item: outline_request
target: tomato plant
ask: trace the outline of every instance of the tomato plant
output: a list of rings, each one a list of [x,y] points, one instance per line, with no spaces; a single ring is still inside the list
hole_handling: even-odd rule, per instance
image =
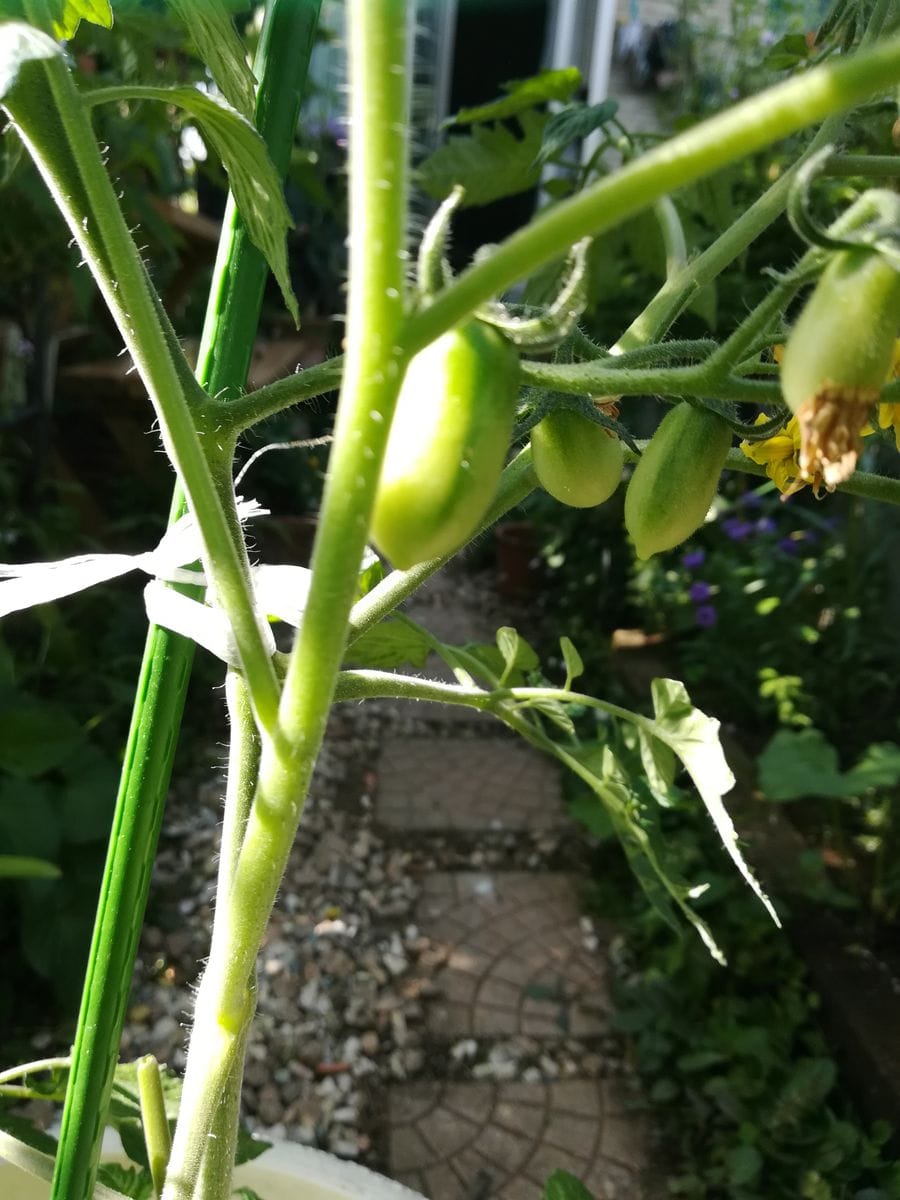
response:
[[[197,995],[183,1090],[171,1150],[165,1108],[150,1086],[143,1128],[160,1200],[225,1199],[231,1191],[242,1068],[254,1010],[253,974],[333,704],[388,696],[445,701],[486,711],[587,783],[629,853],[650,899],[672,920],[680,913],[720,958],[712,930],[691,902],[703,891],[684,882],[655,836],[653,802],[665,806],[679,760],[688,771],[728,854],[774,917],[742,856],[722,798],[733,784],[713,720],[695,708],[677,680],[655,680],[652,717],[573,689],[585,666],[568,637],[560,639],[565,676],[560,685],[526,684],[519,636],[504,627],[487,654],[447,645],[412,621],[386,619],[489,515],[497,520],[536,486],[533,450],[525,446],[502,470],[521,382],[540,392],[537,408],[523,400],[521,438],[548,393],[623,397],[656,394],[678,403],[650,441],[628,487],[626,520],[642,555],[673,544],[701,522],[726,455],[755,470],[730,444],[731,435],[760,440],[775,434],[786,419],[779,383],[761,353],[782,331],[786,309],[822,252],[813,246],[717,344],[668,334],[695,297],[781,215],[793,187],[810,181],[790,167],[698,255],[690,255],[672,195],[820,122],[809,151],[842,134],[845,112],[900,84],[900,46],[887,5],[838,4],[839,18],[800,73],[640,154],[610,126],[610,107],[572,104],[551,115],[549,101],[570,102],[581,82],[571,68],[509,86],[502,99],[459,115],[456,133],[419,170],[418,181],[439,200],[485,202],[532,188],[546,162],[578,161],[570,149],[596,131],[618,160],[600,172],[578,165],[526,227],[480,254],[456,280],[443,265],[441,234],[453,212],[442,204],[425,280],[407,278],[412,3],[402,0],[349,0],[349,268],[344,355],[265,387],[245,390],[263,287],[270,269],[293,319],[299,315],[286,248],[291,219],[282,188],[319,12],[319,0],[270,0],[253,73],[225,0],[169,0],[217,86],[162,88],[157,79],[97,88],[70,48],[80,20],[111,24],[109,0],[23,0],[0,26],[0,102],[48,189],[104,300],[146,393],[179,485],[166,538],[148,553],[3,567],[0,614],[47,602],[129,568],[152,574],[144,596],[150,625],[73,1054],[68,1064],[59,1150],[54,1159],[3,1134],[4,1151],[52,1178],[53,1200],[85,1200],[93,1193],[101,1136],[194,642],[224,662],[232,744],[212,947]],[[90,117],[96,105],[175,105],[199,126],[222,160],[232,191],[198,359],[190,363],[126,221]],[[310,574],[252,567],[240,524],[259,508],[235,495],[233,463],[239,437],[263,419],[338,386],[340,394]],[[597,347],[580,331],[587,243],[649,209],[660,224],[667,253],[667,282],[611,347]],[[639,783],[614,744],[578,736],[572,708],[601,714],[639,741],[647,779]],[[454,684],[403,674],[399,668],[437,648],[457,670]],[[856,475],[846,486],[900,503],[897,480]],[[268,623],[270,614],[297,624],[291,650],[279,655]],[[402,568],[385,574],[366,557],[372,513],[374,541]],[[582,451],[587,435],[568,448],[583,499]],[[2,1086],[22,1089],[32,1066],[3,1075]],[[761,411],[764,424],[746,424],[739,403]],[[878,394],[886,406],[900,402],[894,383]],[[633,457],[635,441],[623,424],[617,428]],[[549,474],[538,433],[537,466]],[[361,670],[346,669],[348,645]],[[824,445],[821,471],[834,466]]]

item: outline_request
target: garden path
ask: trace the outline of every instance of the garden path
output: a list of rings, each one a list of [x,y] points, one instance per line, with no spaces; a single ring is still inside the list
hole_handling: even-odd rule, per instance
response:
[[[482,713],[410,702],[379,701],[336,708],[260,958],[258,1008],[245,1074],[242,1110],[253,1132],[318,1146],[405,1180],[431,1200],[539,1200],[546,1177],[559,1167],[580,1175],[598,1200],[653,1200],[641,1174],[649,1156],[622,1040],[609,1025],[608,967],[613,927],[581,911],[580,892],[589,879],[587,837],[568,821],[554,765]],[[149,1052],[178,1070],[184,1065],[184,1026],[208,941],[221,814],[221,776],[199,756],[194,774],[178,782],[170,799],[121,1051],[126,1060]],[[408,612],[447,642],[492,641],[500,624],[517,624],[527,636],[528,612],[495,595],[491,577],[455,567],[442,572],[409,606]]]
[[[634,1094],[602,1052],[609,1035],[608,953],[614,927],[580,916],[578,874],[550,869],[537,855],[531,870],[434,870],[423,878],[413,919],[431,946],[413,972],[423,985],[426,1060],[453,1063],[451,1076],[391,1084],[388,1096],[388,1161],[390,1173],[433,1200],[537,1200],[550,1173],[561,1167],[580,1177],[597,1200],[641,1200],[648,1155],[646,1132],[635,1111]],[[386,739],[378,762],[375,821],[395,835],[469,837],[473,841],[503,833],[506,846],[535,832],[560,833],[568,824],[555,765],[512,735],[498,737],[491,727],[478,738],[459,736],[460,711],[441,729],[442,709],[435,709],[437,725],[429,734]],[[411,612],[444,640],[495,640],[489,605],[439,584]],[[584,1047],[579,1061],[566,1061],[565,1078],[551,1052],[565,1038]],[[535,1062],[523,1071],[510,1045],[527,1045]],[[486,1059],[479,1051],[479,1042],[490,1044]]]

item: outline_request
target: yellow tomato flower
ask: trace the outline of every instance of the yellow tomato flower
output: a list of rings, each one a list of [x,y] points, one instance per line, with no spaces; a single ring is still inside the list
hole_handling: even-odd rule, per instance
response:
[[[893,426],[897,448],[900,451],[900,404],[894,403],[881,403],[878,407],[878,423],[881,428],[886,429]],[[900,378],[900,338],[895,342],[891,371],[888,379],[895,379]]]
[[[742,441],[739,448],[751,460],[765,466],[767,474],[783,494],[792,494],[802,488],[807,481],[801,477],[798,459],[800,447],[800,434],[797,418],[793,416],[783,429],[770,438],[756,442]],[[755,424],[766,423],[770,418],[764,414],[758,414]]]

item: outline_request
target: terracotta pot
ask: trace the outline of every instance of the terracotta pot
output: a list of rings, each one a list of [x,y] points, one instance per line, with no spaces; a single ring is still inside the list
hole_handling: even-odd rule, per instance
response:
[[[329,1154],[294,1143],[278,1142],[257,1159],[238,1168],[234,1177],[234,1187],[251,1187],[267,1200],[425,1200],[419,1194],[360,1165],[339,1159]],[[0,1195],[15,1200],[45,1200],[49,1193],[49,1183],[35,1178],[0,1160]],[[109,1159],[122,1157],[114,1134],[105,1141]]]

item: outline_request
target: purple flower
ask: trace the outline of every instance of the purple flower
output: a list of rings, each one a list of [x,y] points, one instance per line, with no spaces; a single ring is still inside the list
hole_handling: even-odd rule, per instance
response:
[[[753,528],[751,524],[739,517],[728,517],[722,523],[722,527],[726,535],[731,540],[736,542],[742,540],[752,532]]]
[[[770,517],[764,516],[757,519],[755,527],[757,532],[764,534],[773,534],[776,530],[776,522]]]
[[[717,622],[717,611],[713,605],[699,605],[695,611],[695,624],[701,628],[712,628]]]
[[[743,494],[740,500],[743,505],[749,508],[758,508],[762,503],[762,498],[758,492],[752,490]]]
[[[788,555],[796,555],[799,549],[799,545],[798,541],[791,537],[784,537],[778,541],[778,548]]]
[[[709,599],[712,593],[710,585],[704,581],[696,581],[689,587],[689,595],[691,600],[696,603],[700,603]]]
[[[681,559],[682,566],[688,570],[691,570],[700,566],[705,562],[706,555],[704,550],[698,549],[684,553]]]

